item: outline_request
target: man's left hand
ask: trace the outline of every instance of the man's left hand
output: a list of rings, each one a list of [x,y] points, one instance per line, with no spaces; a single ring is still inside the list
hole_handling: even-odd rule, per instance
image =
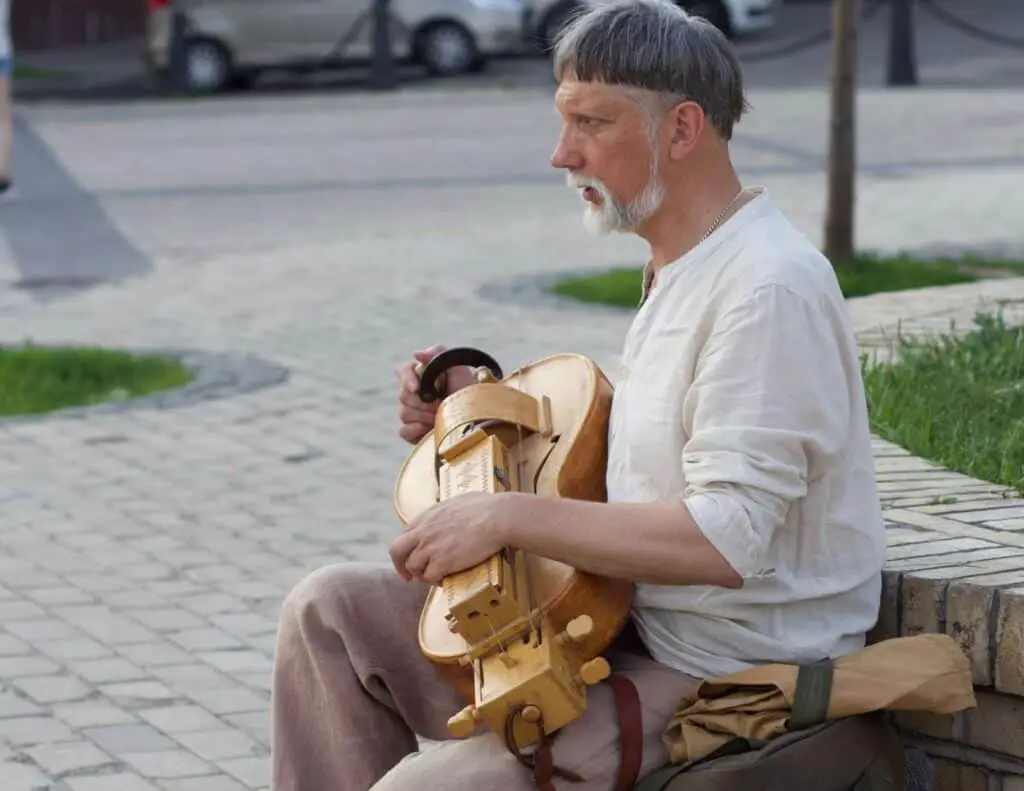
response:
[[[407,582],[416,578],[436,585],[445,576],[470,568],[497,553],[504,547],[503,528],[508,521],[508,513],[514,493],[495,493],[470,492],[440,502],[423,512],[409,523],[402,535],[391,544],[390,555],[396,570]]]

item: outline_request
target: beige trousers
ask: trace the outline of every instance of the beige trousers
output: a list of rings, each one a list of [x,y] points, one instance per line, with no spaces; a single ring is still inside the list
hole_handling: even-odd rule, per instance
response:
[[[451,740],[445,721],[466,703],[420,653],[415,632],[427,588],[402,581],[391,566],[349,563],[324,567],[305,578],[286,598],[280,619],[272,692],[272,791],[515,791],[532,791],[532,774],[487,730],[464,740]],[[587,714],[560,731],[553,744],[554,765],[584,775],[584,783],[555,779],[556,788],[580,791],[612,791],[619,772],[619,729],[613,691],[604,683],[590,688]],[[641,703],[644,741],[641,777],[668,762],[660,736],[680,697],[692,688],[697,680],[620,647],[605,654],[614,671],[628,677],[637,687]],[[418,752],[417,735],[440,742]]]

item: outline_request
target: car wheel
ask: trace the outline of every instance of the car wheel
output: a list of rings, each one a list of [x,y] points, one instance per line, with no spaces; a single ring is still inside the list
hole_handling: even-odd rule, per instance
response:
[[[702,17],[710,22],[723,33],[731,38],[733,33],[730,19],[728,13],[721,0],[688,0],[681,5],[692,15]]]
[[[475,40],[468,30],[455,23],[444,22],[431,25],[422,31],[418,39],[417,51],[418,58],[430,74],[440,76],[460,74],[475,70],[481,63]]]
[[[191,92],[208,94],[223,90],[232,82],[233,76],[230,56],[226,48],[218,42],[206,39],[196,39],[187,43],[185,57],[185,73],[187,86]]]

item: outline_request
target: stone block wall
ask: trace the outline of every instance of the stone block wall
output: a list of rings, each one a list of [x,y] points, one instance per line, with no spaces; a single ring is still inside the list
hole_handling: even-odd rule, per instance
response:
[[[908,746],[922,749],[932,760],[934,791],[1024,791],[1024,500],[1011,490],[951,472],[907,453],[897,446],[878,441],[876,461],[888,528],[889,549],[879,621],[870,641],[930,632],[947,634],[955,640],[970,661],[978,704],[975,709],[952,716],[899,713],[895,718]]]

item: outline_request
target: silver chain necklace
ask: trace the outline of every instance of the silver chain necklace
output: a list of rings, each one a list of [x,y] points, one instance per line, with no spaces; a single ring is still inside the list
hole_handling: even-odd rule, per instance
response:
[[[705,241],[717,228],[723,220],[728,212],[746,191],[743,187],[730,201],[722,210],[702,236],[699,243]],[[642,270],[642,294],[638,305],[642,307],[648,296],[648,274],[650,266],[650,260],[644,266]]]
[[[717,228],[725,217],[728,212],[744,193],[746,189],[741,189],[733,198],[722,210],[701,238],[701,242],[707,239]]]

